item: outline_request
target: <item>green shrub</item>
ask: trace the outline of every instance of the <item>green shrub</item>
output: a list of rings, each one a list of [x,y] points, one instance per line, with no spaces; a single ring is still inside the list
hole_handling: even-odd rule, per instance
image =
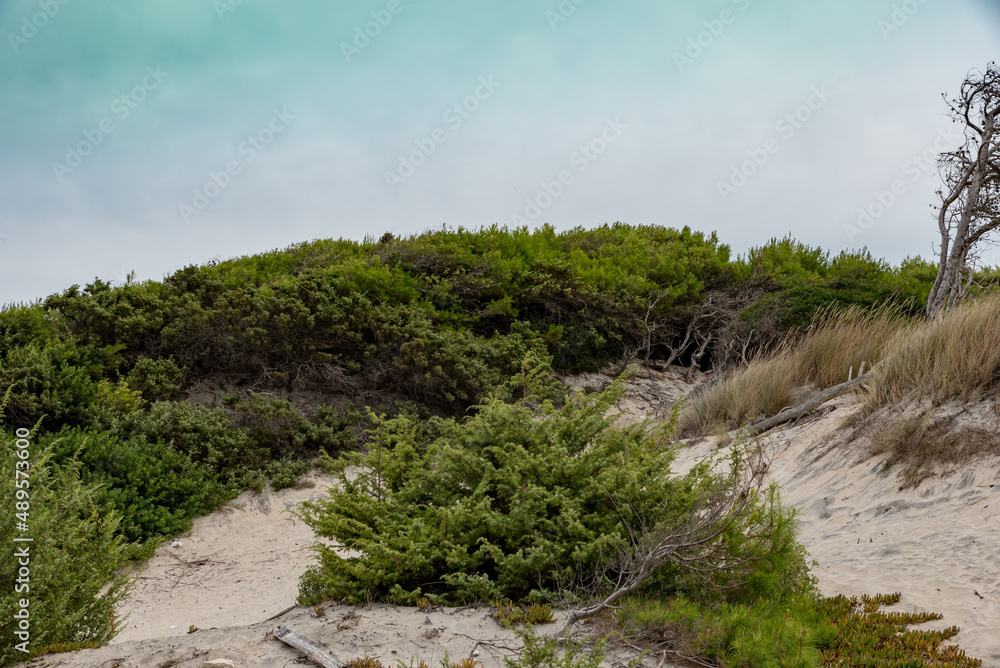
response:
[[[298,482],[299,477],[308,471],[309,465],[304,461],[279,460],[268,465],[267,474],[271,481],[272,489],[276,491],[295,486]]]
[[[181,389],[187,369],[178,366],[172,359],[166,358],[155,359],[141,356],[128,374],[128,385],[138,391],[146,398],[150,400],[166,400],[175,398]]]
[[[712,665],[757,667],[784,666],[791,668],[813,668],[820,665],[821,646],[834,636],[831,626],[818,623],[814,613],[815,599],[808,597],[792,597],[776,592],[774,597],[747,604],[704,605],[681,596],[665,600],[634,598],[628,600],[615,611],[615,622],[624,636],[636,639],[642,645],[655,650],[666,648],[682,656],[695,657],[700,661],[711,661]]]
[[[349,401],[339,413],[330,406],[318,406],[312,421],[305,417],[287,400],[273,399],[252,393],[245,401],[234,398],[229,401],[228,406],[234,413],[234,426],[246,430],[255,444],[267,451],[270,459],[297,458],[313,458],[322,450],[331,453],[338,453],[356,448],[358,444],[356,427],[365,423],[366,416]]]
[[[94,494],[94,502],[103,514],[117,514],[121,519],[118,532],[132,542],[142,542],[158,536],[171,536],[189,529],[192,518],[210,512],[232,495],[233,490],[226,490],[218,482],[215,473],[204,464],[196,464],[187,456],[162,441],[148,441],[145,436],[136,436],[123,440],[113,434],[66,428],[57,434],[40,436],[39,444],[51,446],[55,462],[66,465],[74,461],[78,463],[83,484],[101,484]]]
[[[88,413],[89,430],[114,434],[121,442],[140,437],[150,444],[159,443],[166,444],[195,463],[206,466],[226,489],[237,491],[247,488],[254,472],[263,470],[269,460],[267,448],[256,442],[250,430],[234,426],[232,417],[221,409],[214,409],[188,402],[157,401],[151,404],[147,411],[139,410],[124,412],[97,407]]]
[[[512,405],[493,398],[478,406],[474,415],[463,420],[434,418],[439,435],[430,443],[416,439],[419,426],[406,417],[375,417],[368,453],[349,455],[352,472],[341,471],[339,484],[326,500],[302,505],[299,514],[319,535],[359,554],[342,558],[333,547],[315,546],[321,562],[302,577],[300,599],[306,603],[331,598],[359,601],[375,598],[413,604],[426,595],[433,603],[481,600],[545,601],[580,575],[597,573],[606,555],[624,546],[630,526],[672,524],[683,520],[697,501],[726,482],[712,474],[707,464],[682,477],[669,476],[673,452],[642,428],[616,429],[606,414],[624,388],[621,380],[602,393],[576,395],[560,408],[538,397],[546,392],[546,366],[530,367],[515,382],[527,395]],[[781,533],[752,542],[747,537],[765,517],[750,513],[718,537],[718,557],[727,563],[758,552],[738,578],[744,585],[768,570],[764,562],[773,556],[777,567],[794,558],[794,534],[787,516],[780,524]],[[776,500],[760,498],[764,506]],[[729,576],[720,568],[719,579]]]
[[[114,373],[119,361],[118,352],[122,346],[99,346],[81,345],[77,340],[56,338],[32,341],[9,349],[0,349],[0,390],[12,390],[7,404],[5,424],[11,428],[25,424],[34,424],[42,419],[45,428],[56,429],[65,424],[78,423],[87,407],[93,402],[97,392],[99,380]]]
[[[115,514],[102,512],[95,500],[99,488],[80,483],[80,464],[71,462],[61,466],[53,462],[49,451],[32,444],[27,469],[30,496],[27,532],[17,531],[14,519],[16,492],[25,490],[15,488],[15,467],[21,468],[23,460],[15,456],[14,438],[7,432],[0,434],[3,451],[0,455],[0,504],[9,515],[0,525],[0,540],[6,546],[0,555],[0,634],[5,639],[0,645],[0,664],[4,665],[28,658],[45,646],[55,643],[105,644],[121,628],[122,618],[115,609],[131,587],[131,579],[119,569],[126,565],[124,542],[117,534],[120,517]],[[19,620],[14,617],[22,598],[28,601],[30,643],[26,654],[16,649]],[[14,550],[29,545],[29,580],[18,584],[20,564]],[[32,537],[32,543],[14,543],[14,537]],[[29,587],[19,593],[14,586]]]
[[[124,379],[120,380],[117,385],[106,379],[102,379],[98,383],[93,403],[90,409],[95,410],[105,410],[120,413],[129,413],[140,410],[146,405],[141,393],[128,385]]]

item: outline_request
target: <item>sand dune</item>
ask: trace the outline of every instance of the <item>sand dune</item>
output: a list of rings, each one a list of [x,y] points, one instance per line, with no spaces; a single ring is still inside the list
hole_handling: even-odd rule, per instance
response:
[[[275,620],[264,621],[294,604],[298,577],[310,562],[311,531],[286,511],[302,500],[317,498],[332,479],[313,473],[303,487],[255,495],[249,492],[208,517],[198,519],[180,547],[164,546],[142,571],[137,587],[123,608],[131,614],[127,628],[108,647],[45,658],[44,665],[71,668],[107,667],[111,658],[126,658],[118,666],[200,666],[205,659],[228,658],[240,666],[291,666],[298,653],[266,635],[280,623],[325,643],[344,660],[370,654],[388,663],[418,655],[432,665],[448,650],[451,658],[467,657],[480,639],[494,643],[480,646],[478,658],[488,667],[502,665],[503,646],[510,647],[511,636],[489,619],[487,609],[440,610],[429,613],[383,605],[361,608],[329,606],[318,617],[313,609],[298,608]],[[883,472],[880,460],[860,457],[860,448],[843,440],[843,419],[859,408],[853,397],[841,397],[798,424],[776,430],[764,439],[772,449],[771,475],[782,487],[784,500],[798,508],[802,541],[818,564],[814,571],[824,595],[902,592],[897,609],[941,612],[945,617],[927,627],[959,626],[962,630],[956,640],[969,654],[983,659],[985,666],[1000,665],[1000,457],[983,458],[911,489],[901,490],[896,471]],[[661,409],[658,395],[674,396],[689,389],[676,373],[642,372],[620,404],[630,418]],[[680,471],[716,449],[713,438],[682,450],[676,466]]]

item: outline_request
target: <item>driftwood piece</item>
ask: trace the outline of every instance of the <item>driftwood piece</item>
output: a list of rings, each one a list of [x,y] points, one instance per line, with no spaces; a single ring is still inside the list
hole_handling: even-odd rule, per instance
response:
[[[346,668],[346,664],[341,662],[318,643],[310,639],[295,633],[280,625],[274,633],[275,638],[307,655],[308,658],[318,665],[324,668]]]
[[[868,381],[878,364],[866,373],[840,384],[826,389],[814,395],[809,399],[797,406],[788,408],[771,417],[762,420],[751,426],[747,430],[748,435],[754,435],[759,434],[809,413],[824,403],[848,392]]]
[[[298,605],[292,605],[265,620],[265,622],[274,620],[290,612],[295,609]]]

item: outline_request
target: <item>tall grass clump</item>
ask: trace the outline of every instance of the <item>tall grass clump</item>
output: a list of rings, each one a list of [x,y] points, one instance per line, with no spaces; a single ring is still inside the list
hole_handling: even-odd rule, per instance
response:
[[[899,333],[889,346],[888,358],[873,380],[869,397],[870,406],[877,407],[900,400],[915,393],[941,401],[954,398],[970,401],[1000,390],[1000,295],[993,294],[970,302],[919,328],[910,328]]]
[[[722,378],[691,399],[680,417],[680,432],[686,435],[705,434],[722,427],[732,429],[774,414],[792,403],[797,389],[808,386],[823,389],[846,381],[852,373],[857,375],[863,363],[869,368],[883,359],[902,333],[913,331],[915,324],[904,315],[902,307],[888,303],[873,309],[865,309],[855,306],[839,310],[827,310],[820,314],[804,334],[791,337],[775,352],[758,358]]]
[[[745,366],[715,382],[704,391],[692,397],[684,407],[680,416],[679,429],[681,435],[701,435],[712,432],[720,427],[733,428],[745,423],[754,421],[760,415],[768,415],[776,413],[789,404],[796,384],[795,375],[797,368],[790,350],[783,348],[774,354],[758,357]]]

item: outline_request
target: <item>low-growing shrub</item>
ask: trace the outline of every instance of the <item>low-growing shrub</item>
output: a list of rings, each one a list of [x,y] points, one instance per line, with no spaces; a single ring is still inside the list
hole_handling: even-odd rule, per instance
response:
[[[173,399],[180,393],[187,369],[179,366],[171,358],[150,358],[141,356],[128,374],[128,384],[134,389],[142,393],[143,397],[149,400],[166,400]]]
[[[342,472],[328,499],[300,506],[299,514],[318,535],[332,540],[335,546],[315,545],[320,562],[302,577],[299,596],[304,604],[332,598],[359,602],[375,598],[413,605],[425,596],[434,603],[500,599],[521,602],[546,602],[555,592],[599,571],[607,556],[626,546],[632,528],[680,525],[700,500],[728,484],[705,464],[684,476],[670,476],[673,450],[641,427],[618,430],[606,414],[624,389],[622,379],[600,394],[576,395],[558,409],[551,401],[538,399],[549,383],[547,367],[530,365],[516,381],[526,396],[511,405],[495,399],[484,402],[466,420],[436,418],[438,435],[431,443],[416,439],[420,427],[407,417],[375,417],[369,450],[346,458],[353,468]],[[761,513],[754,509],[715,537],[711,554],[722,563],[741,564],[747,568],[738,575],[718,567],[719,583],[748,585],[769,579],[768,570],[785,568],[794,555],[794,532],[772,493],[760,495]],[[357,556],[339,556],[339,547],[355,551]],[[772,527],[774,535],[759,535],[763,526]],[[668,587],[685,581],[683,571]]]
[[[294,487],[298,482],[299,477],[308,471],[310,465],[302,460],[297,461],[284,459],[273,462],[267,466],[267,474],[271,482],[272,489],[276,491],[287,488]]]
[[[956,645],[941,646],[943,642],[958,634],[959,628],[953,627],[942,630],[926,630],[908,629],[912,625],[943,618],[938,613],[909,613],[879,610],[884,606],[891,606],[899,601],[900,593],[895,594],[855,597],[838,596],[822,600],[817,608],[818,619],[837,631],[823,644],[822,655],[823,665],[876,666],[902,666],[948,668],[976,668],[982,665],[982,660],[968,656]]]
[[[220,485],[214,472],[207,465],[195,463],[188,456],[163,441],[151,441],[140,435],[122,439],[111,433],[64,428],[60,433],[39,436],[40,445],[50,445],[56,462],[66,464],[75,461],[79,463],[81,479],[84,484],[101,484],[94,494],[94,501],[104,514],[117,514],[121,519],[118,531],[131,542],[141,542],[157,536],[171,536],[189,529],[192,518],[208,513],[234,494],[238,490],[228,490]]]

